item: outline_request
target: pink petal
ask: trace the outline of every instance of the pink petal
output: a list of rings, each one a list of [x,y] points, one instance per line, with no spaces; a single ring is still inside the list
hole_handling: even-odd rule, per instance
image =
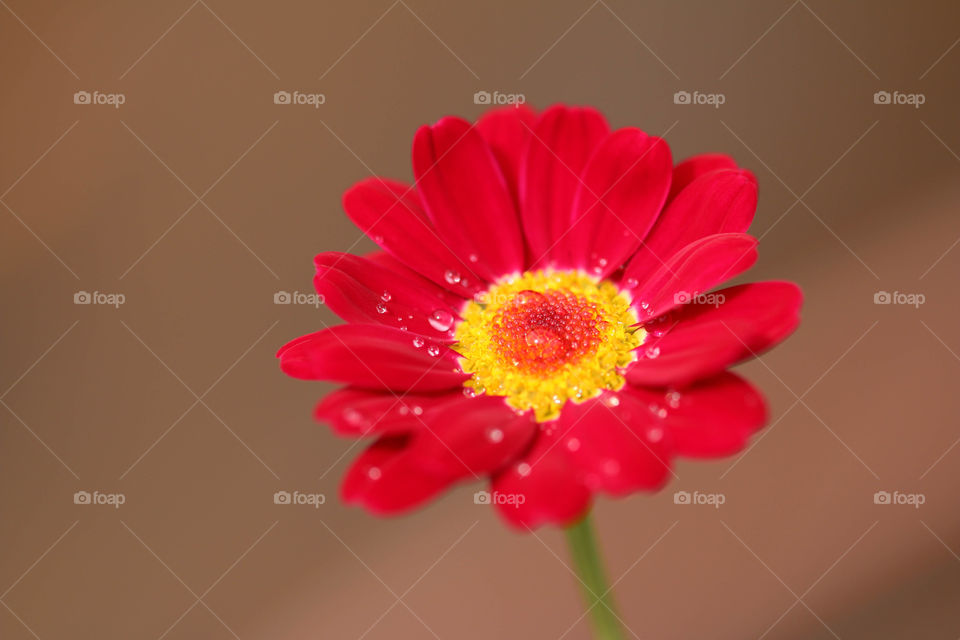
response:
[[[330,393],[315,407],[314,416],[318,421],[327,422],[338,435],[354,437],[372,435],[409,433],[423,428],[423,416],[449,403],[464,398],[460,390],[431,394],[405,394],[399,397],[389,392],[360,389],[348,387]]]
[[[483,287],[483,281],[467,264],[457,257],[428,219],[413,188],[399,182],[378,178],[370,178],[356,184],[343,195],[343,206],[348,216],[362,231],[387,252],[426,278],[464,297],[470,297]]]
[[[378,323],[397,328],[406,327],[410,331],[444,343],[453,342],[453,324],[458,317],[457,310],[446,305],[443,289],[423,279],[418,283],[378,265],[367,259],[343,253],[328,252],[318,255],[315,259],[317,273],[313,281],[317,292],[324,296],[325,304],[347,322]]]
[[[757,240],[748,234],[729,233],[709,236],[693,242],[679,251],[664,265],[644,281],[640,282],[631,292],[634,299],[634,305],[642,322],[649,318],[657,317],[696,298],[702,293],[738,275],[753,265],[757,258]],[[624,283],[629,284],[630,272],[625,273]]]
[[[664,318],[670,329],[661,337],[652,336],[637,351],[642,358],[632,364],[626,374],[628,383],[641,386],[681,386],[714,375],[739,362],[759,354],[786,338],[798,325],[803,294],[794,283],[770,281],[737,286],[718,291],[725,301],[720,305],[689,304]]]
[[[451,401],[424,416],[424,425],[411,443],[411,454],[416,456],[422,466],[438,474],[467,477],[496,472],[513,460],[528,447],[538,428],[530,415],[518,415],[506,405],[504,398],[484,395],[469,399],[461,394],[459,399]]]
[[[626,495],[635,491],[659,489],[666,481],[669,473],[669,452],[665,444],[665,431],[652,414],[646,404],[619,397],[616,393],[606,392],[600,397],[577,405],[571,403],[564,407],[556,427],[560,444],[587,488],[617,496]]]
[[[507,523],[521,530],[532,529],[546,523],[565,526],[582,517],[590,507],[591,494],[575,472],[568,458],[555,439],[540,433],[529,452],[494,477],[491,483],[491,493],[498,512]]]
[[[489,110],[476,122],[476,127],[490,147],[499,164],[514,202],[518,206],[518,181],[521,161],[530,137],[531,131],[536,120],[536,116],[533,110],[524,104]]]
[[[519,189],[523,227],[530,255],[529,265],[548,265],[554,255],[554,245],[569,228],[572,217],[572,203],[580,185],[580,174],[593,152],[610,131],[603,115],[594,109],[556,105],[544,111],[536,122],[526,155],[520,170]]]
[[[624,277],[643,280],[660,268],[667,260],[682,248],[703,237],[720,233],[741,233],[746,231],[755,213],[757,201],[757,186],[755,177],[746,170],[720,170],[701,176],[680,193],[665,209],[635,255],[629,263]]]
[[[341,488],[343,502],[361,504],[373,513],[386,515],[410,510],[436,496],[453,482],[452,478],[435,475],[427,472],[413,462],[408,453],[408,438],[388,436],[378,440],[367,448],[351,465],[344,477]]]
[[[585,168],[573,204],[573,223],[554,253],[563,266],[584,268],[600,277],[605,277],[619,268],[635,252],[659,215],[670,185],[672,164],[669,147],[661,139],[649,136],[637,129],[625,128],[610,134],[601,144]]]
[[[461,118],[445,117],[432,126],[421,127],[416,134],[413,145],[413,168],[425,210],[446,244],[459,256],[467,256],[471,269],[488,281],[523,269],[524,253],[518,215],[502,172],[491,150],[477,130]]]
[[[743,449],[749,437],[766,423],[768,414],[764,397],[749,383],[731,372],[725,372],[680,391],[637,388],[629,385],[619,392],[621,397],[629,396],[664,414],[663,422],[669,433],[671,448],[678,455],[700,458],[713,458],[729,456]]]
[[[673,200],[679,192],[695,180],[705,174],[722,169],[734,169],[738,168],[736,161],[730,156],[719,153],[705,153],[685,159],[674,167],[673,176],[668,202]]]
[[[278,353],[282,370],[290,376],[303,379],[335,381],[369,389],[391,389],[395,391],[436,391],[458,388],[468,376],[460,371],[457,361],[457,354],[445,346],[426,340],[424,346],[416,347],[413,342],[415,337],[406,331],[377,325],[345,324],[303,336],[282,347]]]

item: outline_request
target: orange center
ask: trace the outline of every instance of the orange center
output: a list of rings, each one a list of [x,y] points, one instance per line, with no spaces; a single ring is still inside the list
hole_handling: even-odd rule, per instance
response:
[[[601,330],[606,323],[598,306],[582,297],[571,293],[549,289],[542,292],[527,290],[521,291],[500,307],[492,323],[492,342],[502,361],[528,374],[547,375],[566,365],[578,362],[585,356],[595,352],[601,340]]]

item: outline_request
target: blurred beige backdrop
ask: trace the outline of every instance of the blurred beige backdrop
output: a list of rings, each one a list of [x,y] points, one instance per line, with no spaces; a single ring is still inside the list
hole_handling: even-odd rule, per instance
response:
[[[596,105],[618,126],[633,125],[667,137],[678,159],[707,149],[729,153],[758,174],[762,197],[752,232],[761,237],[761,260],[747,278],[795,279],[807,293],[803,325],[786,345],[740,369],[768,393],[773,422],[743,457],[709,463],[680,463],[675,481],[660,495],[599,502],[596,517],[625,620],[637,638],[956,639],[960,634],[960,455],[957,275],[960,264],[959,6],[953,2],[702,1],[449,2],[405,0],[360,3],[191,0],[158,2],[2,0],[0,4],[0,241],[3,306],[0,377],[0,638],[19,639],[588,638],[561,533],[511,534],[463,487],[409,517],[383,521],[337,503],[338,480],[356,449],[310,419],[311,406],[330,387],[291,380],[279,373],[273,353],[284,341],[336,321],[325,308],[273,304],[276,291],[311,292],[312,255],[325,250],[364,252],[373,248],[340,212],[340,193],[369,173],[410,179],[409,146],[416,127],[447,114],[477,117],[476,91],[519,93],[539,108],[558,101]],[[724,493],[721,509],[673,504],[676,490]],[[284,490],[326,494],[321,508],[273,504],[273,493]],[[674,103],[677,91],[723,94],[721,107]],[[320,106],[273,103],[276,91],[324,94]],[[923,506],[874,504],[877,491],[923,495]],[[77,491],[123,494],[120,506],[73,503]],[[923,305],[873,304],[879,291],[924,295]],[[74,304],[77,292],[100,293],[99,301],[124,304]]]

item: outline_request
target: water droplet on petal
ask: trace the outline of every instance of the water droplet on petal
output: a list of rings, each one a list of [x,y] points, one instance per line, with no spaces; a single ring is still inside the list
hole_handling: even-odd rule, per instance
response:
[[[488,431],[488,436],[489,440],[494,443],[498,443],[502,441],[504,437],[504,433],[500,428],[495,428]]]
[[[580,440],[574,437],[570,437],[567,441],[566,445],[569,451],[574,452],[578,451],[580,447]]]
[[[429,324],[436,330],[442,332],[448,331],[452,326],[454,322],[454,317],[450,312],[439,308],[432,313],[429,319]]]
[[[474,263],[478,262],[479,257],[475,254],[470,254],[468,258],[470,262]]]
[[[639,282],[636,278],[628,278],[623,283],[625,288],[629,289],[634,288],[638,286]]]
[[[451,270],[447,270],[444,275],[444,278],[448,284],[456,284],[461,281],[461,277],[459,273],[455,271]]]
[[[368,477],[372,480],[378,480],[381,478],[382,474],[381,470],[377,467],[370,467],[367,472]]]
[[[679,407],[681,396],[679,392],[675,391],[671,391],[666,394],[666,399],[670,407],[675,409]]]
[[[664,433],[662,428],[658,427],[653,427],[648,430],[647,434],[648,438],[652,443],[656,443],[662,440]]]
[[[427,353],[432,356],[438,356],[440,352],[440,348],[435,345],[431,345],[427,347]]]
[[[419,336],[415,336],[412,341],[413,345],[417,348],[419,348],[423,347],[425,342],[423,338]]]
[[[655,346],[651,346],[646,349],[645,352],[646,357],[650,359],[656,359],[660,354],[660,348]]]
[[[526,476],[530,474],[531,470],[531,466],[527,463],[521,463],[517,465],[517,471],[520,476]]]
[[[381,296],[381,300],[384,302],[388,302],[390,301],[392,297],[391,295],[388,291],[384,291]]]
[[[384,304],[380,303],[379,302],[376,306],[376,310],[379,314],[383,314],[387,313],[387,308]]]

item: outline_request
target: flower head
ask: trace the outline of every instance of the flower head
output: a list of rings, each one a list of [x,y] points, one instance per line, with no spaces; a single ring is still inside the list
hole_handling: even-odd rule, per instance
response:
[[[791,282],[764,282],[714,289],[749,268],[757,258],[755,239],[746,234],[757,204],[756,179],[726,155],[698,155],[674,166],[666,142],[632,127],[611,131],[602,115],[593,109],[555,106],[537,114],[523,106],[490,111],[474,124],[451,116],[417,131],[413,146],[414,186],[376,177],[364,180],[345,193],[346,214],[383,250],[365,257],[330,252],[317,256],[315,286],[330,308],[348,323],[295,339],[279,351],[282,369],[293,377],[346,383],[321,401],[314,414],[344,436],[373,438],[345,475],[342,497],[378,513],[399,513],[419,505],[460,481],[490,479],[491,501],[508,522],[519,527],[569,523],[585,513],[595,493],[618,496],[662,487],[675,457],[722,457],[738,451],[767,418],[764,399],[750,384],[725,369],[778,343],[797,327],[802,294]]]

